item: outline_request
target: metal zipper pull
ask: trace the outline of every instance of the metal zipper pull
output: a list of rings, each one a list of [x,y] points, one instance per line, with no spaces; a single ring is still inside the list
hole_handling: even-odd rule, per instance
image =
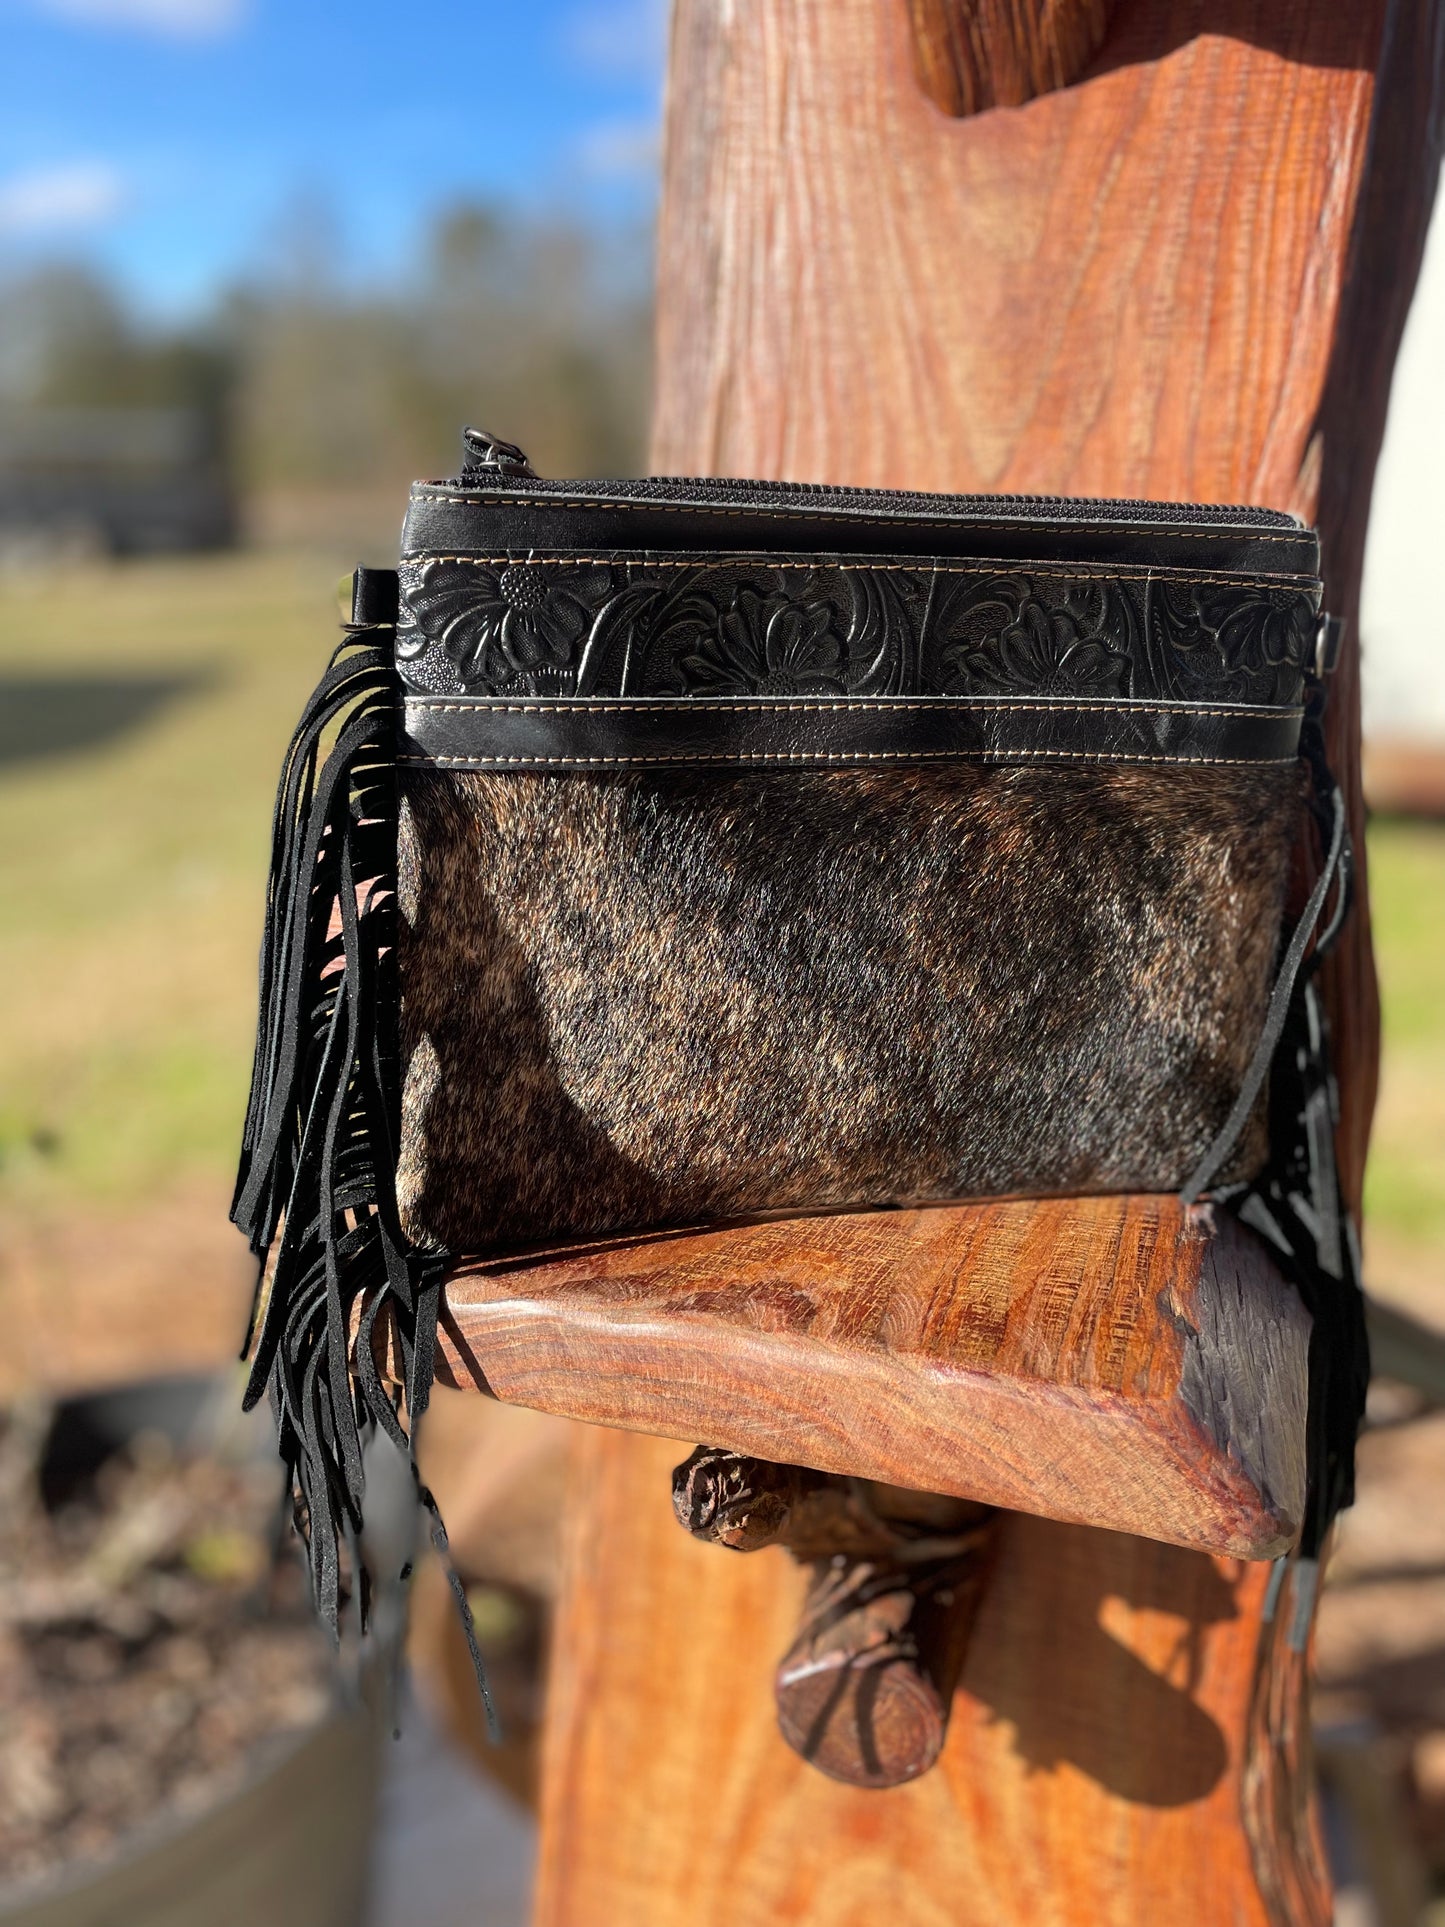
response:
[[[464,456],[463,481],[479,474],[481,478],[508,477],[539,479],[523,451],[515,445],[491,434],[484,429],[468,426],[463,429]]]

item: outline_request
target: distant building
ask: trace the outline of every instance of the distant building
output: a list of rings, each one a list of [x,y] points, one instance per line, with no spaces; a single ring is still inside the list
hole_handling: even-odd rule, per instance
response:
[[[236,533],[235,502],[212,422],[203,411],[179,406],[0,406],[0,546],[77,547],[116,555],[209,549],[231,545]]]

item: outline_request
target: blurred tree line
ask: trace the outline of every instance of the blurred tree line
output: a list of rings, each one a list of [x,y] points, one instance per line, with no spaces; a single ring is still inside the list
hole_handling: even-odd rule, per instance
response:
[[[651,325],[646,243],[641,234],[600,239],[565,224],[531,222],[479,206],[461,206],[436,220],[417,269],[399,290],[350,292],[328,268],[323,234],[299,232],[276,273],[227,292],[204,322],[169,334],[142,325],[103,277],[84,267],[50,267],[0,286],[0,404],[39,406],[181,405],[204,416],[243,494],[395,487],[416,476],[454,473],[463,422],[480,422],[526,447],[539,471],[558,475],[637,473],[644,461]]]

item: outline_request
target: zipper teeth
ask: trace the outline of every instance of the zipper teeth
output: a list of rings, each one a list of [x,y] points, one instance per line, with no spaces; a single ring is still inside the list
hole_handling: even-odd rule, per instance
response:
[[[1165,503],[1134,498],[1081,498],[1053,495],[999,494],[940,494],[813,483],[669,476],[617,481],[538,479],[464,469],[457,485],[477,492],[516,495],[566,494],[597,499],[638,500],[691,499],[705,504],[742,505],[758,498],[859,509],[873,506],[969,516],[1016,512],[1021,516],[1042,513],[1048,520],[1138,521],[1278,528],[1306,533],[1305,525],[1290,514],[1253,505]]]

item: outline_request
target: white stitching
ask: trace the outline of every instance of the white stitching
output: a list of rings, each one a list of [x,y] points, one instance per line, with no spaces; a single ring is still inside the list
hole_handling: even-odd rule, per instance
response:
[[[719,552],[679,560],[609,555],[597,556],[581,551],[569,555],[537,557],[528,555],[472,556],[421,551],[403,556],[403,563],[435,562],[487,568],[538,567],[620,566],[628,569],[694,569],[712,567],[743,566],[783,570],[805,570],[838,574],[904,572],[926,575],[938,573],[999,576],[1012,572],[1039,579],[1072,580],[1146,579],[1151,576],[1204,585],[1238,588],[1286,588],[1297,582],[1315,583],[1316,578],[1254,575],[1205,576],[1148,565],[1118,564],[1083,564],[1065,569],[1042,568],[1029,563],[953,564],[921,558],[887,562],[848,563],[823,554],[800,560]]]
[[[832,505],[791,509],[760,507],[725,508],[707,503],[669,503],[653,500],[625,501],[618,498],[501,497],[484,491],[463,495],[445,494],[414,487],[410,499],[466,506],[503,506],[581,509],[611,509],[619,512],[697,514],[742,518],[788,520],[836,518],[884,526],[897,522],[906,526],[945,529],[983,528],[1005,532],[1034,526],[1027,517],[1005,520],[980,520],[965,516],[949,519],[927,519],[907,514],[896,516],[862,510],[851,512]],[[1171,539],[1216,540],[1236,534],[1246,540],[1282,544],[1307,540],[1310,531],[1302,526],[1297,532],[1272,532],[1239,525],[1224,525],[1214,530],[1184,531],[1164,523],[1069,523],[1070,530],[1105,534],[1114,532],[1148,534],[1165,530]]]
[[[580,714],[633,715],[656,714],[679,716],[701,713],[779,715],[857,713],[885,716],[916,712],[932,714],[976,711],[984,715],[1014,712],[1028,714],[1180,715],[1187,718],[1287,719],[1304,715],[1299,706],[1240,705],[1219,707],[1121,698],[1111,702],[1072,701],[1053,704],[1034,699],[1016,702],[981,697],[966,699],[931,698],[916,702],[894,698],[839,700],[835,702],[782,699],[775,703],[747,703],[740,699],[711,702],[685,697],[663,702],[620,698],[592,702],[577,698],[556,698],[546,702],[516,703],[481,697],[459,702],[406,694],[405,706],[458,714],[554,716],[563,719]]]
[[[1070,759],[1106,763],[1190,764],[1242,767],[1294,763],[1298,756],[1234,758],[1115,752],[1085,752],[1056,749],[970,751],[948,750],[930,752],[908,751],[875,752],[859,751],[747,751],[719,752],[707,755],[685,754],[597,757],[547,757],[535,756],[479,757],[455,755],[420,756],[406,755],[394,759],[399,763],[444,769],[477,764],[488,767],[522,765],[583,767],[755,761],[856,762],[876,760],[904,761],[929,760],[1014,762],[1025,758]]]

